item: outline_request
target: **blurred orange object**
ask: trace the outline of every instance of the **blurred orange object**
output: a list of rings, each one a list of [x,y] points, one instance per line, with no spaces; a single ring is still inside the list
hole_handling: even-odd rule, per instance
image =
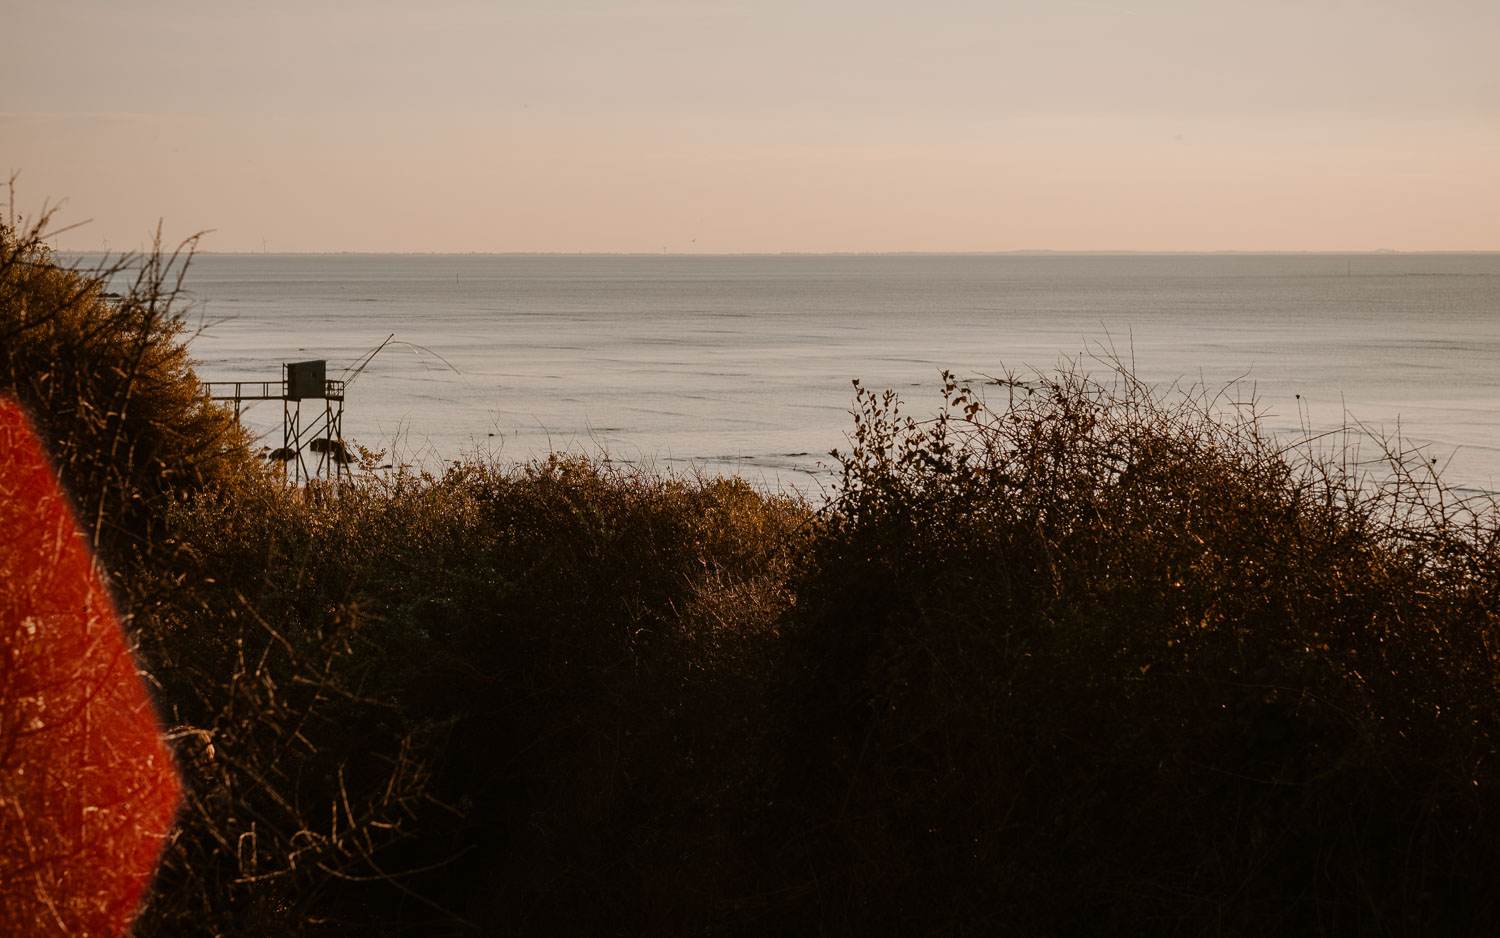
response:
[[[19,405],[0,396],[0,935],[116,936],[125,932],[149,883],[179,801],[181,784],[109,597],[41,447]]]

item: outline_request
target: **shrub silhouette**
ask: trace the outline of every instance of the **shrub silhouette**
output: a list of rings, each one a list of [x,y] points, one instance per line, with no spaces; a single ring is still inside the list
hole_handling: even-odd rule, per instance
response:
[[[215,511],[222,522],[253,506],[288,505],[302,497],[273,483],[227,411],[208,400],[192,369],[181,284],[192,249],[124,257],[87,271],[61,266],[46,245],[50,214],[31,221],[11,215],[0,225],[0,390],[25,404],[46,444],[99,562],[107,572],[175,744],[187,786],[185,809],[166,847],[160,879],[136,926],[136,933],[261,933],[303,926],[305,912],[339,920],[328,899],[386,875],[370,868],[370,856],[410,836],[394,819],[431,803],[424,790],[428,754],[441,742],[441,728],[413,722],[368,737],[360,766],[341,742],[345,733],[400,708],[360,697],[358,681],[367,668],[357,617],[344,605],[330,609],[328,631],[283,635],[240,596],[254,582],[232,583],[200,560],[228,531],[190,528],[195,513]],[[130,281],[122,296],[107,291],[121,280]],[[346,817],[326,820],[337,803]]]
[[[799,584],[784,800],[795,807],[781,823],[807,831],[784,868],[818,872],[785,888],[812,895],[825,931],[963,933],[1002,926],[1032,933],[1472,933],[1495,921],[1496,821],[1482,794],[1500,783],[1488,753],[1496,743],[1494,630],[1497,549],[1492,504],[1474,511],[1396,451],[1384,477],[1363,477],[1309,447],[1290,452],[1264,434],[1254,413],[1205,394],[1159,397],[1121,369],[1109,385],[1090,380],[1077,367],[1027,382],[1009,378],[979,389],[948,378],[945,409],[930,423],[902,418],[895,396],[859,392],[860,409],[825,538]]]
[[[254,461],[227,415],[203,398],[186,353],[178,260],[152,254],[125,298],[102,293],[124,270],[69,271],[52,262],[39,227],[9,221],[0,240],[0,385],[31,407],[118,588],[186,774],[188,800],[137,934],[619,934],[1462,934],[1490,932],[1500,919],[1495,624],[1500,601],[1500,545],[1493,502],[1461,498],[1392,441],[1379,461],[1270,438],[1253,409],[1208,393],[1155,392],[1115,365],[969,385],[949,377],[936,418],[908,419],[895,395],[857,391],[855,423],[833,498],[820,510],[725,479],[676,479],[561,455],[521,467],[477,462],[342,484],[337,498],[292,487]]]
[[[431,793],[455,812],[427,817],[406,863],[438,845],[458,844],[463,857],[420,885],[423,893],[484,930],[510,928],[545,933],[602,929],[647,930],[653,916],[704,916],[713,904],[683,905],[662,892],[682,871],[678,850],[703,853],[700,879],[724,859],[703,839],[717,820],[709,806],[756,777],[747,766],[763,727],[777,616],[787,600],[783,585],[808,517],[795,501],[764,499],[739,481],[666,479],[617,470],[572,458],[559,458],[525,467],[458,466],[441,475],[399,475],[388,484],[347,485],[337,503],[235,509],[233,527],[203,562],[236,582],[260,581],[245,598],[287,636],[326,629],[327,609],[356,602],[366,625],[364,695],[401,702],[400,718],[444,726],[445,758],[434,770]],[[223,508],[204,507],[191,526],[224,530]]]
[[[157,539],[166,503],[233,478],[253,464],[244,437],[227,411],[210,403],[192,370],[185,343],[188,332],[180,285],[193,242],[170,254],[157,249],[143,257],[125,256],[85,272],[58,265],[46,243],[50,213],[30,222],[13,215],[0,223],[0,389],[28,407],[75,502],[78,514],[94,547],[112,561],[142,551]],[[107,294],[110,283],[130,279],[124,295]]]

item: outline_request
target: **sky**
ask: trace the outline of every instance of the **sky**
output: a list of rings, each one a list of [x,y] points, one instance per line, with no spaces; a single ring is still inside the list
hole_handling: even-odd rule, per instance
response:
[[[146,245],[159,223],[169,244],[200,231],[208,251],[575,252],[693,253],[1074,250],[1500,250],[1500,4],[1492,0],[912,0],[692,0],[357,0],[261,0],[0,0],[0,172],[17,173],[15,209],[30,214],[62,202],[60,248],[130,250]]]

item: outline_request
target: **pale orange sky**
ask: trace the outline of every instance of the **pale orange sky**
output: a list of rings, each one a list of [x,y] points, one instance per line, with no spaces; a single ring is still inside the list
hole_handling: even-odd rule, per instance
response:
[[[61,221],[93,220],[58,240],[65,249],[136,249],[161,218],[169,241],[208,228],[203,248],[224,251],[584,251],[659,252],[1140,250],[1500,250],[1500,4],[1492,0],[1000,2],[753,2],[390,2],[313,0],[234,5],[211,0],[9,0],[0,70],[0,170],[20,170],[18,207],[34,212],[44,199],[68,198]]]

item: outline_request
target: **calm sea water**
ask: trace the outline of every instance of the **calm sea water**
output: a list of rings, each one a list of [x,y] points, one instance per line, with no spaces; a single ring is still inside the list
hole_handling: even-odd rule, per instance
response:
[[[203,255],[193,260],[187,280],[207,327],[191,346],[207,380],[276,380],[284,361],[327,358],[332,378],[393,333],[395,338],[348,388],[344,435],[405,462],[433,466],[477,452],[517,461],[565,449],[676,470],[740,475],[767,486],[814,487],[850,427],[851,379],[898,390],[916,415],[934,411],[942,368],[968,377],[1056,367],[1062,359],[1117,354],[1152,383],[1239,384],[1238,395],[1256,395],[1272,429],[1289,437],[1357,421],[1427,449],[1457,485],[1494,491],[1500,478],[1500,255],[1380,255],[616,256]],[[246,411],[246,420],[279,446],[281,405],[270,401]],[[1102,375],[1109,366],[1085,360]]]

